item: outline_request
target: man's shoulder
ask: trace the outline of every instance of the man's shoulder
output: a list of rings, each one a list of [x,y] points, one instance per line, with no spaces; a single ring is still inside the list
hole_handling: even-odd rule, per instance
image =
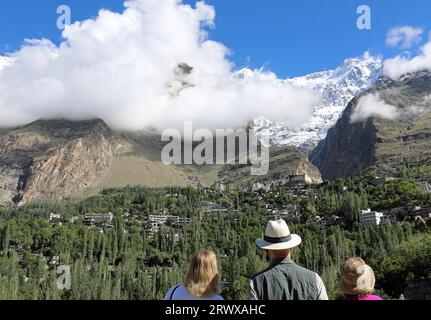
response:
[[[306,275],[314,277],[318,277],[318,274],[315,272],[304,267],[297,264],[295,264],[295,266],[296,270]]]
[[[297,274],[308,281],[309,281],[318,285],[319,285],[319,282],[323,282],[317,272],[310,270],[302,266],[297,265],[296,270]]]
[[[252,276],[251,279],[254,280],[263,277],[268,274],[273,272],[277,269],[288,269],[292,271],[294,271],[294,273],[298,273],[304,276],[311,278],[317,278],[319,277],[317,273],[302,266],[295,263],[291,263],[287,264],[280,264],[275,266],[271,266],[260,272]]]
[[[251,277],[252,282],[253,281],[260,278],[264,276],[268,273],[271,272],[274,267],[272,266],[270,266],[265,269],[257,273]]]

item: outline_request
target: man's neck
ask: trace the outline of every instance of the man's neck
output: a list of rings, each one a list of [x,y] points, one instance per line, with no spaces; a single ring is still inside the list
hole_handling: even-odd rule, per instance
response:
[[[289,259],[290,261],[291,257],[291,254],[287,254],[289,255],[272,255],[270,260],[271,262],[271,264],[278,263],[285,260]]]

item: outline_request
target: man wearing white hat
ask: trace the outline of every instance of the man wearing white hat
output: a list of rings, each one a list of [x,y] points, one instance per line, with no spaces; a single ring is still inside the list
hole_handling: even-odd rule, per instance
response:
[[[270,261],[270,267],[254,276],[250,282],[249,287],[249,300],[328,300],[328,298],[324,284],[322,280],[318,274],[295,264],[291,259],[291,249],[300,245],[302,241],[300,236],[295,234],[291,234],[288,226],[284,220],[281,219],[277,221],[270,221],[267,226],[264,238],[256,239],[256,246],[265,250]]]

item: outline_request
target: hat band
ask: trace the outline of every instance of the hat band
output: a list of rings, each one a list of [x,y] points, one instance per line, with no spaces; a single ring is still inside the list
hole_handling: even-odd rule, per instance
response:
[[[292,238],[292,236],[290,235],[288,236],[279,238],[275,238],[266,236],[264,238],[265,241],[273,244],[277,244],[289,242]]]

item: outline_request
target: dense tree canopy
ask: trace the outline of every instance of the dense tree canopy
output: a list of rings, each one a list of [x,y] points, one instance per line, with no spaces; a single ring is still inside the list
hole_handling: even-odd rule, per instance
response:
[[[0,207],[0,299],[162,299],[171,286],[183,282],[190,258],[198,249],[211,248],[217,253],[222,275],[223,296],[227,299],[246,299],[248,281],[252,275],[266,267],[265,253],[255,248],[254,240],[262,235],[265,229],[269,208],[285,210],[287,204],[294,206],[288,220],[292,232],[302,235],[303,244],[292,253],[296,262],[322,275],[331,298],[337,298],[340,265],[349,257],[361,256],[372,265],[378,278],[377,289],[388,297],[398,298],[409,280],[415,277],[430,278],[431,234],[409,221],[409,214],[405,213],[405,220],[395,224],[388,223],[383,226],[359,226],[358,214],[363,208],[389,209],[393,206],[430,205],[430,196],[418,191],[415,185],[406,180],[397,180],[376,187],[362,177],[351,180],[340,180],[317,186],[304,186],[308,192],[296,198],[293,186],[277,186],[268,191],[251,192],[231,190],[180,188],[150,189],[135,187],[105,190],[101,194],[82,200],[70,199],[55,203],[47,202],[33,203],[23,207]],[[114,216],[113,226],[90,227],[83,223],[82,215],[91,212],[112,212]],[[190,218],[191,222],[179,226],[173,219],[155,230],[147,224],[147,216],[163,214]],[[59,265],[70,267],[71,287],[59,290]],[[61,214],[61,221],[49,221],[50,213]],[[318,215],[326,219],[327,223],[322,225],[314,218]],[[210,204],[216,204],[224,209],[209,210]],[[73,216],[80,217],[74,224],[70,221]]]

